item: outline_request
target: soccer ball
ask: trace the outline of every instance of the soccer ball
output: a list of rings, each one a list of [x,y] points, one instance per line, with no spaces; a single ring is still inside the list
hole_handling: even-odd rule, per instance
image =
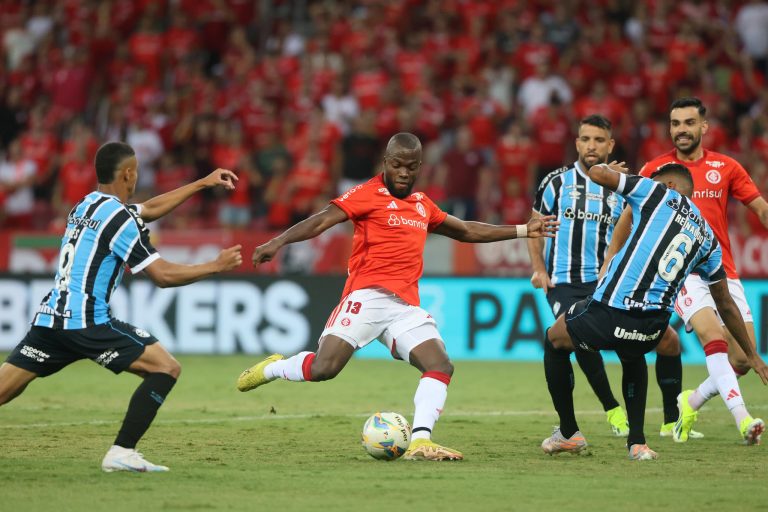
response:
[[[400,414],[392,412],[376,412],[364,424],[362,432],[362,445],[369,455],[377,459],[384,460],[394,460],[400,457],[407,449],[410,443],[411,427],[407,420]]]

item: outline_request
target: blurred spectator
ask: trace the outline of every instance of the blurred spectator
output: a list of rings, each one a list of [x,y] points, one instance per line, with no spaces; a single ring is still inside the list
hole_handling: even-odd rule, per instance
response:
[[[539,108],[548,105],[553,94],[556,94],[561,103],[570,103],[572,99],[572,92],[570,88],[563,78],[552,73],[550,64],[544,60],[536,65],[536,72],[534,75],[524,79],[518,92],[518,102],[521,106],[526,117],[533,115]]]
[[[34,204],[33,185],[36,175],[36,165],[33,160],[24,156],[21,150],[21,144],[17,141],[13,141],[8,147],[7,151],[0,162],[0,192],[4,197],[4,214],[3,223],[4,227],[12,227],[16,229],[29,229],[35,227],[34,218]]]
[[[141,168],[136,190],[136,194],[142,197],[150,191],[155,185],[155,166],[157,159],[161,156],[163,149],[162,141],[158,133],[152,125],[151,120],[148,116],[143,116],[130,124],[127,131],[126,142],[134,148],[136,157]]]
[[[476,219],[476,212],[478,188],[480,170],[485,164],[482,153],[474,146],[471,129],[466,126],[460,126],[457,131],[455,144],[445,153],[443,160],[447,169],[445,210],[459,218]]]
[[[735,28],[744,47],[746,54],[755,60],[756,67],[764,73],[768,73],[768,3],[762,0],[750,0],[745,4],[740,7],[734,20]]]
[[[553,93],[547,105],[536,110],[531,117],[530,122],[532,135],[539,153],[537,175],[534,183],[540,183],[543,177],[552,170],[561,166],[569,156],[568,150],[572,150],[573,144],[565,144],[565,140],[570,142],[572,136],[571,129],[572,123],[557,94]]]
[[[327,120],[337,125],[343,134],[350,132],[350,125],[359,114],[359,109],[356,98],[350,93],[349,88],[342,78],[338,77],[331,82],[330,90],[322,99],[322,106]]]
[[[499,140],[495,149],[495,160],[500,171],[499,182],[503,191],[509,190],[506,184],[509,181],[515,181],[518,185],[519,190],[524,194],[533,192],[534,185],[533,181],[536,175],[536,170],[538,166],[538,149],[528,135],[522,122],[518,121],[509,124],[506,132]]]
[[[370,179],[376,172],[382,150],[382,141],[377,136],[374,126],[374,111],[367,110],[353,120],[352,129],[341,141],[340,149],[337,194],[341,195],[347,190]]]

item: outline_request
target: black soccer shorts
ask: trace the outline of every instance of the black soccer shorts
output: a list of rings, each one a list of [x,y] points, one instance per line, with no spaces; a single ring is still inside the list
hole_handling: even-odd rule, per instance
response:
[[[597,281],[586,283],[565,283],[556,285],[547,292],[546,298],[553,313],[556,318],[565,312],[574,304],[579,301],[591,297],[597,287]]]
[[[117,374],[125,370],[142,355],[146,346],[159,341],[148,332],[116,319],[113,319],[107,323],[87,328],[70,330],[33,326],[22,341],[17,345],[8,357],[6,362],[34,373],[41,377],[52,375],[75,361],[88,358]]]
[[[577,349],[590,351],[613,350],[620,356],[636,357],[652,351],[659,343],[669,323],[670,313],[665,310],[630,310],[624,310],[611,307],[590,298],[575,303],[565,314],[566,327]]]

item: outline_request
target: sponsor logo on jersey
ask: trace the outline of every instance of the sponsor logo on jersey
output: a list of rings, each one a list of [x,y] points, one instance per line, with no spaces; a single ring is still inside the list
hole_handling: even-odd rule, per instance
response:
[[[359,184],[349,190],[342,195],[339,199],[340,203],[347,199],[355,192],[359,190],[363,187],[363,184]]]
[[[134,331],[139,337],[146,338],[150,337],[150,335],[148,331],[142,329],[136,328]]]
[[[725,163],[721,161],[705,161],[705,164],[709,166],[717,169],[721,168],[725,166]]]
[[[625,296],[623,300],[623,304],[628,307],[633,308],[645,308],[648,303],[645,301],[639,301],[635,300],[630,297]]]
[[[401,215],[399,216],[393,213],[388,217],[388,225],[393,226],[398,226],[403,225],[416,228],[421,229],[426,231],[428,226],[425,222],[407,218]]]
[[[72,310],[65,310],[63,314],[57,311],[44,303],[40,305],[39,313],[52,316],[56,316],[64,318],[72,318]]]
[[[411,197],[413,197],[418,201],[419,201],[423,200],[424,196],[422,193],[418,192],[411,194]]]
[[[383,194],[386,195],[390,195],[390,194],[389,190],[385,187],[382,187],[378,189],[378,192]]]
[[[50,355],[40,350],[30,346],[24,345],[20,351],[21,354],[34,360],[41,363],[50,357]]]
[[[661,333],[661,330],[657,330],[656,332],[646,334],[640,333],[636,330],[628,331],[622,327],[616,327],[613,334],[615,338],[624,340],[645,341],[651,341],[657,339]]]
[[[386,208],[389,209],[398,209],[398,207],[395,201],[393,200],[388,204]]]
[[[113,360],[119,356],[119,352],[111,349],[104,352],[98,356],[95,360],[96,363],[104,367],[111,363]]]
[[[569,207],[563,213],[563,217],[571,220],[575,219],[577,220],[594,221],[614,226],[618,219],[608,214],[602,214],[590,212],[579,209],[574,210],[573,208]]]
[[[601,202],[604,200],[604,195],[590,192],[586,194],[586,196],[587,200],[591,200]]]
[[[422,203],[417,201],[416,206],[417,211],[422,217],[426,217],[426,211]]]
[[[718,199],[722,197],[722,189],[718,190],[704,189],[706,190],[695,190],[693,196],[695,198],[711,198]]]
[[[572,198],[572,199],[576,199],[580,198],[582,194],[577,190],[573,190],[568,193],[568,196]]]
[[[706,172],[705,176],[707,181],[713,184],[718,184],[721,180],[721,175],[717,170],[711,169]]]

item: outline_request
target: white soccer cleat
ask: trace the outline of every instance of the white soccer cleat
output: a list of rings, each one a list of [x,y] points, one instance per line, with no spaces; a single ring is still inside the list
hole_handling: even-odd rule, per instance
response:
[[[124,448],[116,445],[113,445],[106,454],[102,462],[102,470],[106,472],[126,471],[133,472],[165,472],[170,471],[168,467],[160,465],[156,465],[144,459],[142,454],[133,449]]]

